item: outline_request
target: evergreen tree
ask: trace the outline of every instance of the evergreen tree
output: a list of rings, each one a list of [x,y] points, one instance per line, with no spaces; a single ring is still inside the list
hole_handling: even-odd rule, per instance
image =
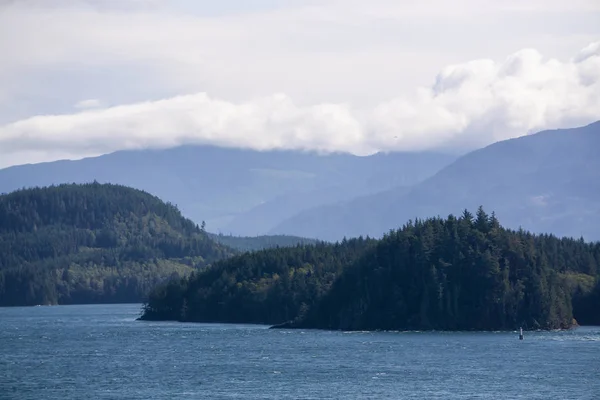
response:
[[[493,212],[490,217],[480,206],[474,218],[466,209],[460,218],[453,217],[411,221],[400,229],[387,232],[381,240],[345,239],[340,243],[281,248],[246,254],[216,263],[206,270],[180,282],[176,292],[169,292],[163,285],[154,291],[144,309],[144,319],[183,319],[181,310],[182,298],[186,300],[185,320],[208,322],[244,322],[278,324],[293,327],[356,330],[388,329],[393,330],[418,329],[459,330],[536,329],[569,328],[574,317],[585,322],[598,320],[600,285],[591,273],[599,270],[600,252],[598,244],[547,235],[534,235],[523,230],[513,231],[502,228]]]
[[[151,288],[176,275],[184,275],[234,253],[229,249],[215,242],[192,222],[184,218],[176,207],[165,203],[147,193],[118,185],[103,185],[96,182],[85,185],[64,185],[22,190],[0,197],[0,305],[66,304],[72,303],[119,302],[142,302]]]

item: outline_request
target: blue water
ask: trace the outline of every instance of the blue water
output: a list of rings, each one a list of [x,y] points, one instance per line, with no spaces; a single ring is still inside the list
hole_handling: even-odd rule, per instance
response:
[[[600,328],[587,327],[567,332],[526,333],[525,341],[519,341],[516,333],[345,333],[341,332],[268,330],[263,326],[162,323],[137,322],[140,305],[103,305],[18,308],[0,308],[0,399],[360,399],[600,399]]]

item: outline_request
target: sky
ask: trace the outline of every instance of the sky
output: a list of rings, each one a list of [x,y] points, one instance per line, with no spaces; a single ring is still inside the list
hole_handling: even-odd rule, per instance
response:
[[[298,149],[325,152],[340,151],[363,155],[381,151],[451,151],[461,153],[499,141],[542,130],[584,125],[600,119],[600,0],[455,0],[317,0],[0,0],[0,168],[20,164],[94,156],[124,149],[162,148],[188,144],[211,144],[259,149]]]

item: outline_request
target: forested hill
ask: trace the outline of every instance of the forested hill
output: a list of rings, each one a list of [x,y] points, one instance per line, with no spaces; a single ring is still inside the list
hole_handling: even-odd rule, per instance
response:
[[[600,269],[600,245],[543,235],[538,236],[522,231],[515,232],[502,229],[495,217],[489,218],[481,209],[474,220],[468,212],[460,218],[431,219],[407,225],[402,229],[387,234],[374,250],[354,265],[346,270],[326,297],[297,325],[305,327],[352,330],[367,330],[374,329],[397,330],[431,329],[440,330],[511,330],[521,326],[527,329],[569,328],[578,311],[572,308],[573,295],[579,300],[583,293],[590,293],[595,277]],[[588,319],[588,315],[581,315],[582,321]]]
[[[167,204],[145,192],[118,185],[92,183],[80,185],[65,185],[21,190],[0,197],[0,305],[20,305],[107,302],[141,302],[149,290],[171,276],[183,275],[232,254],[232,250],[214,241],[194,223],[184,218],[175,206]]]
[[[323,244],[286,249],[277,249],[244,255],[219,263],[187,279],[161,286],[152,292],[142,319],[158,319],[211,322],[246,322],[272,324],[284,323],[288,327],[357,330],[411,330],[416,329],[467,330],[542,329],[569,328],[575,316],[581,323],[600,323],[600,286],[598,279],[600,260],[600,244],[504,229],[493,215],[489,217],[481,208],[475,216],[466,211],[461,217],[435,218],[410,223],[398,230],[391,231],[380,240],[354,240],[332,245]]]

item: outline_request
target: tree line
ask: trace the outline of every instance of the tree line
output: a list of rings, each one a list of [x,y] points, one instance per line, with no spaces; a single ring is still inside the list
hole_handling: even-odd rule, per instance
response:
[[[144,306],[142,319],[279,324],[291,327],[355,330],[410,330],[414,329],[471,330],[540,329],[569,328],[577,320],[582,323],[598,322],[599,299],[600,244],[549,235],[535,235],[524,230],[514,231],[503,228],[496,217],[479,208],[475,216],[466,210],[460,217],[433,218],[411,222],[399,229],[388,232],[381,240],[359,238],[335,244],[302,245],[292,248],[271,249],[239,256],[216,263],[208,269],[158,287],[152,292]]]
[[[288,235],[262,235],[251,237],[228,235],[220,234],[210,234],[210,237],[217,242],[239,251],[244,252],[254,251],[278,247],[293,247],[297,245],[310,244],[315,244],[319,241],[317,240]]]

